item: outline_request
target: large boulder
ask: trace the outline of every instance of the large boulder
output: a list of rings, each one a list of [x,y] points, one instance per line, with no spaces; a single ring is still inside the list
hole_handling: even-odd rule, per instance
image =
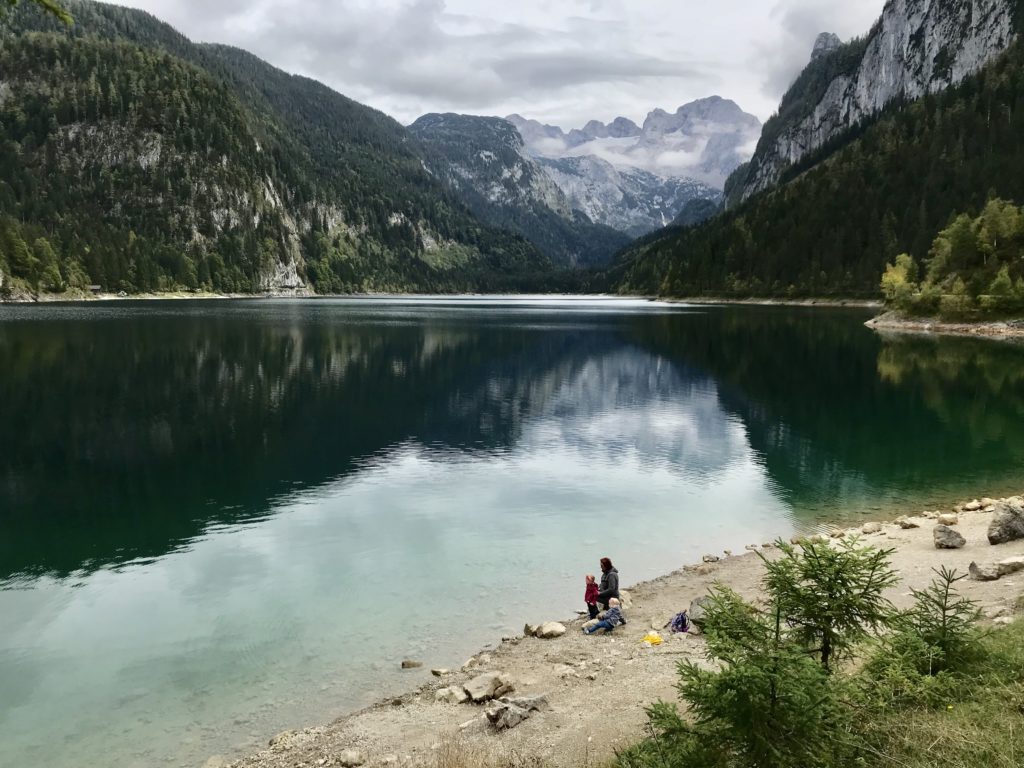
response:
[[[966,541],[961,534],[948,526],[939,524],[935,527],[933,533],[934,544],[937,549],[959,549],[966,545]]]
[[[550,621],[542,623],[533,634],[538,638],[545,639],[551,639],[560,637],[566,633],[566,627],[559,622]]]
[[[706,607],[710,604],[711,600],[710,596],[702,596],[691,601],[687,616],[691,622],[701,628],[706,620]]]
[[[1024,538],[1024,505],[1018,497],[996,504],[992,519],[988,529],[988,540],[993,546]]]
[[[464,690],[474,703],[482,703],[501,696],[514,690],[514,684],[508,676],[500,672],[488,672],[473,678],[464,685]]]

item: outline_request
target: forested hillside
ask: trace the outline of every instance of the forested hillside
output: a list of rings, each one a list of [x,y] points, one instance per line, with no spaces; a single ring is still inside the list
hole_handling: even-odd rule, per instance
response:
[[[787,171],[781,185],[697,227],[664,231],[627,250],[611,273],[611,281],[620,291],[672,295],[778,296],[807,295],[876,296],[884,266],[904,251],[920,264],[928,254],[935,235],[957,213],[978,214],[991,196],[1024,202],[1024,48],[1018,40],[999,58],[958,86],[907,104],[893,104],[874,119],[843,135]]]
[[[550,260],[521,238],[480,223],[450,191],[424,168],[421,150],[397,122],[305,78],[291,76],[242,51],[222,46],[195,45],[147,13],[95,3],[67,2],[76,24],[68,29],[30,4],[10,9],[0,20],[0,270],[6,277],[2,291],[54,290],[96,284],[107,290],[139,291],[201,288],[224,291],[292,290],[315,291],[487,289],[531,285],[551,268]]]

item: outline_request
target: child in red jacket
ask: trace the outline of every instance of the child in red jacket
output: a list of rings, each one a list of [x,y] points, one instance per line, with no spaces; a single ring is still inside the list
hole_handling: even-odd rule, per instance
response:
[[[586,583],[585,596],[585,600],[589,613],[590,620],[596,618],[598,614],[598,602],[599,588],[593,575],[588,574],[585,578]]]

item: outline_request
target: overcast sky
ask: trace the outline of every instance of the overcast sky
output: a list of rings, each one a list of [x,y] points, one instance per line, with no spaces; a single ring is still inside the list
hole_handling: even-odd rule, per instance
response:
[[[501,115],[516,112],[570,129],[594,117],[606,122],[621,114],[638,122],[655,106],[671,110],[688,101],[713,94],[729,98],[764,121],[774,110],[783,91],[807,61],[817,32],[833,31],[845,39],[865,33],[879,13],[885,0],[522,0],[498,3],[478,0],[114,0],[152,12],[196,41],[228,43],[247,49],[282,69],[316,78],[348,96],[378,108],[406,124],[425,112],[444,111]]]

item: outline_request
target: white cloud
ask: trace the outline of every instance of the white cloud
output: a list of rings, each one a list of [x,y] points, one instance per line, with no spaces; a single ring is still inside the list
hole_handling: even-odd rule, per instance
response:
[[[806,61],[817,32],[833,31],[845,38],[868,31],[884,0],[847,3],[840,0],[722,0],[714,4],[684,0],[568,0],[559,4],[535,0],[500,5],[479,0],[254,0],[211,3],[206,0],[127,0],[124,4],[143,8],[162,18],[193,39],[239,45],[285,70],[314,77],[348,96],[409,122],[426,111],[448,111],[503,115],[515,112],[568,128],[595,118],[608,121],[621,114],[640,123],[650,109],[660,106],[672,111],[681,104],[716,92],[763,119],[772,113],[784,88]]]

